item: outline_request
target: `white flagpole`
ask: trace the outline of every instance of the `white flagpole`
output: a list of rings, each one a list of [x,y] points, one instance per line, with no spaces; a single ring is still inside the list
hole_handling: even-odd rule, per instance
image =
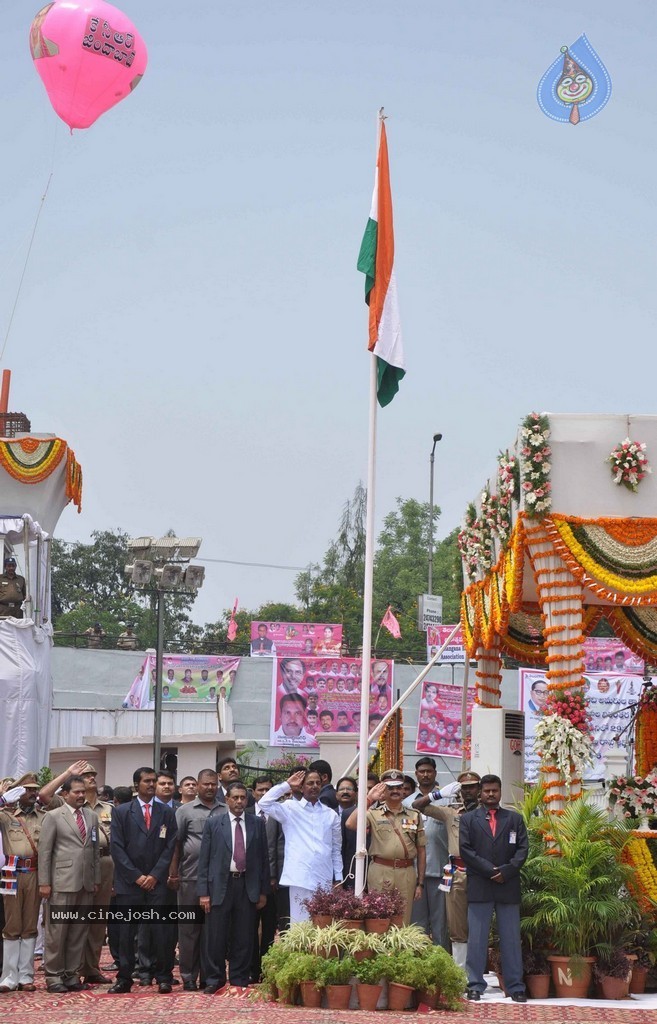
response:
[[[373,583],[375,488],[376,466],[377,390],[377,358],[372,352],[370,364],[368,465],[366,511],[366,533],[363,612],[361,703],[360,744],[358,767],[358,790],[355,883],[355,894],[360,896],[365,886],[366,832],[369,719],[369,700],[371,665],[371,650]],[[377,144],[376,159],[378,163],[383,112],[382,107],[377,114]]]

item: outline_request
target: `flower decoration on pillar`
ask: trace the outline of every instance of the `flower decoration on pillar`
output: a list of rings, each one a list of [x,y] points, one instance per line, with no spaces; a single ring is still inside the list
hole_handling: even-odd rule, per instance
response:
[[[585,768],[593,764],[594,757],[591,724],[582,690],[574,690],[556,694],[550,694],[541,719],[537,724],[535,732],[535,747],[544,764],[553,766],[572,789],[573,782],[579,781]]]
[[[657,764],[657,686],[649,685],[644,688],[640,698],[636,719],[636,769],[640,776],[648,775],[654,771]]]
[[[613,481],[618,486],[624,485],[627,489],[635,493],[637,492],[639,483],[644,479],[646,475],[652,472],[646,453],[646,443],[632,441],[627,437],[614,448],[606,461],[610,464]]]
[[[522,481],[521,485],[526,515],[531,518],[542,518],[551,510],[551,486],[550,479],[551,463],[550,458],[552,453],[548,441],[550,435],[549,420],[546,415],[533,412],[524,420],[520,434],[522,445],[520,452]]]

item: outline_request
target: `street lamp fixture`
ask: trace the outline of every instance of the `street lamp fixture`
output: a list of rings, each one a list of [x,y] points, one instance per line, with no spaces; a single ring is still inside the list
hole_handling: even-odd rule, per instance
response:
[[[429,540],[428,563],[428,594],[432,596],[433,588],[433,535],[434,529],[433,524],[434,494],[434,459],[436,444],[442,440],[442,433],[435,433],[433,436],[433,444],[430,455],[430,499],[429,522]]]

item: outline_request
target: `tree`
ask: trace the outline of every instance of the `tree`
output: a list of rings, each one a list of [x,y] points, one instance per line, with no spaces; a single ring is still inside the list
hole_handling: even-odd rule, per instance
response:
[[[131,558],[128,547],[129,535],[119,529],[92,532],[92,543],[53,541],[51,578],[53,627],[59,633],[81,633],[98,621],[109,636],[116,636],[128,621],[132,622],[141,647],[155,647],[157,630],[156,622],[157,594],[155,580],[144,591],[134,588],[124,570]],[[188,614],[196,595],[174,591],[165,597],[165,646],[188,646],[199,627],[194,626]]]

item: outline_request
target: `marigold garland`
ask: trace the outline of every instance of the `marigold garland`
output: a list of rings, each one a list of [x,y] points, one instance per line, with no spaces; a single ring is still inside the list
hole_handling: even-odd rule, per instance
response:
[[[657,871],[648,846],[647,838],[640,838],[635,834],[627,843],[623,849],[622,860],[634,869],[628,876],[627,885],[643,913],[654,914],[657,903]]]
[[[59,466],[67,451],[67,443],[61,439],[55,438],[46,440],[29,437],[16,440],[0,440],[0,464],[10,476],[23,483],[34,484],[45,480]]]

